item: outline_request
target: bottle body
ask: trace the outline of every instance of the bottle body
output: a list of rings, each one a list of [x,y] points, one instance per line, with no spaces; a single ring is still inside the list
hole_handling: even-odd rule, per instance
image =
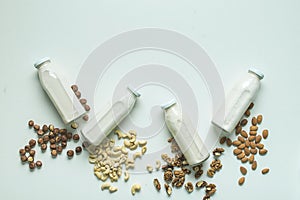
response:
[[[196,131],[192,125],[190,120],[187,116],[183,115],[176,102],[171,103],[163,107],[165,116],[165,120],[167,127],[173,136],[181,151],[184,155],[190,165],[195,165],[200,163],[204,161],[209,157],[209,153],[207,149],[201,139],[199,135]]]
[[[40,82],[44,90],[47,94],[51,100],[62,119],[65,124],[67,124],[80,117],[86,113],[84,109],[77,98],[74,94],[69,86],[64,84],[63,80],[54,72],[53,72],[49,66],[51,60],[47,59],[40,63],[35,65],[38,70],[38,74]]]
[[[85,125],[81,131],[81,132],[86,144],[91,147],[86,149],[92,152],[94,147],[98,146],[102,142],[104,138],[108,136],[111,131],[130,113],[134,106],[138,97],[141,95],[129,89],[129,94],[128,94],[117,101],[110,107],[106,111],[101,111],[92,119]]]
[[[218,110],[215,114],[212,120],[212,123],[223,130],[227,133],[232,133],[232,132],[242,117],[249,106],[255,99],[259,90],[261,85],[260,81],[263,77],[262,73],[255,69],[250,69],[246,75],[239,81],[238,81],[226,96],[225,101]]]

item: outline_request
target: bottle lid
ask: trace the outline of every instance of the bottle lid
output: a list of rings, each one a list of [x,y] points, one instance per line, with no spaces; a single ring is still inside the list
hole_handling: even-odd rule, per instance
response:
[[[140,93],[139,93],[130,86],[128,86],[127,89],[131,92],[137,97],[140,97],[141,96]]]
[[[165,110],[177,103],[175,99],[172,99],[172,100],[165,104],[160,107]]]
[[[34,62],[34,67],[38,69],[39,69],[39,67],[43,64],[47,62],[51,62],[50,58],[46,57],[45,57],[41,59],[35,63]]]
[[[253,73],[258,76],[258,77],[260,80],[264,78],[264,74],[259,70],[255,68],[250,68],[248,71],[248,72]]]

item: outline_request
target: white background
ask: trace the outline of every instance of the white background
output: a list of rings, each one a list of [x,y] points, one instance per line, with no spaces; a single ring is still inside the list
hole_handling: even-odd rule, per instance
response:
[[[240,164],[232,155],[231,150],[227,148],[222,160],[224,167],[213,179],[206,179],[217,184],[218,192],[212,199],[299,199],[300,175],[300,167],[298,143],[299,105],[299,60],[300,44],[299,1],[261,1],[257,0],[251,1],[215,0],[209,2],[199,1],[143,1],[139,0],[125,1],[50,1],[26,0],[28,1],[0,0],[0,55],[1,61],[0,98],[2,137],[0,174],[0,199],[81,199],[85,198],[96,199],[110,199],[133,198],[130,193],[130,185],[136,182],[142,184],[142,191],[135,196],[136,199],[167,199],[164,191],[157,193],[152,185],[153,177],[162,177],[161,172],[132,176],[129,182],[125,184],[121,179],[118,184],[119,192],[112,194],[100,190],[100,181],[96,180],[92,172],[92,165],[88,164],[86,152],[69,161],[64,154],[53,161],[48,152],[42,155],[38,150],[38,157],[44,161],[43,169],[30,172],[27,165],[22,165],[19,160],[18,149],[35,135],[27,127],[27,121],[32,118],[39,123],[51,123],[62,126],[59,116],[40,87],[33,64],[38,59],[45,56],[51,57],[56,70],[65,75],[70,81],[74,82],[82,64],[91,52],[104,41],[121,32],[144,27],[155,27],[173,30],[185,35],[201,45],[214,62],[221,77],[226,90],[231,86],[236,78],[245,73],[249,66],[256,66],[265,73],[262,89],[256,102],[254,113],[263,113],[265,119],[263,126],[271,131],[266,145],[269,150],[268,155],[259,159],[259,166],[256,172],[249,170],[243,187],[237,186],[237,180],[240,176],[239,169]],[[147,124],[147,108],[153,104],[151,90],[146,88],[143,93],[147,97],[140,109],[133,117],[136,123]],[[181,190],[175,190],[172,199],[201,199],[204,191],[196,191],[190,195],[182,188]],[[109,99],[112,94],[110,90],[116,83],[118,76],[114,76],[111,82],[107,81],[106,88],[101,90],[103,99]],[[202,112],[207,114],[205,119],[208,125],[211,113],[208,106],[199,100],[200,107],[208,107]],[[269,174],[265,176],[260,175],[260,169],[265,166],[271,169]],[[120,70],[117,65],[112,67],[110,76]],[[103,102],[98,93],[95,96],[100,108]],[[180,71],[180,67],[176,68],[176,62],[171,59],[169,65]],[[191,86],[203,81],[199,76],[199,80],[191,81]],[[167,134],[160,140],[162,145],[166,143]],[[123,62],[124,66],[132,67],[129,62]],[[191,71],[187,70],[182,76],[188,76]],[[208,99],[209,95],[204,92],[203,99]],[[137,56],[138,60],[147,54]],[[129,58],[134,62],[134,56]],[[148,149],[151,153],[151,143]]]

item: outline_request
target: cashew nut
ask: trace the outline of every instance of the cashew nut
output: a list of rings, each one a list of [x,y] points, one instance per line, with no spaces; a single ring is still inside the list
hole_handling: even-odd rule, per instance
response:
[[[147,143],[147,141],[145,140],[142,140],[138,141],[139,146],[142,147],[146,145]]]
[[[101,190],[108,189],[109,189],[110,185],[111,186],[109,182],[106,182],[101,185]]]
[[[118,139],[120,139],[124,137],[124,132],[123,134],[120,130],[116,130],[115,133],[116,135],[117,133]]]
[[[161,164],[160,160],[157,160],[156,162],[156,166],[155,167],[158,172],[159,168],[160,170]]]
[[[126,165],[126,169],[133,168],[136,166],[132,163],[130,163]]]
[[[140,152],[135,152],[133,155],[133,159],[135,160],[137,158],[141,158],[142,157],[142,153]]]
[[[153,167],[151,166],[149,164],[146,168],[149,173],[152,173],[153,171]]]
[[[124,181],[127,182],[129,180],[130,176],[127,170],[126,172],[125,170],[124,175]]]
[[[119,189],[117,187],[111,186],[109,188],[109,192],[112,193],[117,191]]]
[[[138,184],[134,184],[133,186],[132,184],[131,191],[132,195],[135,195],[135,193],[141,190],[141,186]]]
[[[141,150],[141,153],[144,154],[146,153],[147,149],[146,145],[145,147],[144,145]]]

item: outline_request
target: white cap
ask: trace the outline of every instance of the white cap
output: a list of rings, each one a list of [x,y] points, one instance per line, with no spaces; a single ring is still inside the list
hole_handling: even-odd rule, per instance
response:
[[[258,77],[260,80],[264,78],[264,74],[259,70],[255,68],[250,68],[248,71],[248,72],[253,73],[258,76]]]
[[[39,69],[40,66],[46,62],[51,62],[50,58],[46,57],[45,57],[41,59],[35,63],[34,62],[34,67],[38,69]]]
[[[127,86],[127,89],[131,92],[137,97],[138,97],[142,96],[135,90],[130,86]]]
[[[165,110],[177,103],[175,99],[172,99],[172,100],[165,104],[160,107]]]

